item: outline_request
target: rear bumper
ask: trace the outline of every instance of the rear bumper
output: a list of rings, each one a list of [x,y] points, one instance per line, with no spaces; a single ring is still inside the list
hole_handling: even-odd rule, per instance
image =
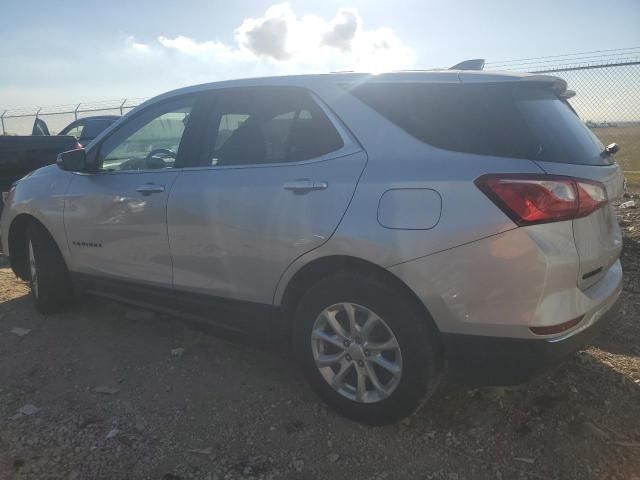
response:
[[[571,335],[557,339],[525,339],[456,334],[443,334],[443,341],[451,377],[456,381],[472,385],[511,385],[523,383],[535,376],[549,369],[592,342],[595,336],[608,325],[611,319],[616,315],[619,305],[619,290],[599,311],[594,312],[593,317],[597,316],[587,327]]]

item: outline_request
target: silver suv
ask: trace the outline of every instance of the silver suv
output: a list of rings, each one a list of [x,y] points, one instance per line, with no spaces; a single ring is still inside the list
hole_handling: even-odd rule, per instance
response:
[[[137,107],[83,149],[62,153],[56,165],[39,169],[12,186],[1,220],[2,244],[17,276],[30,282],[36,308],[44,313],[62,309],[79,293],[100,295],[261,336],[288,337],[311,384],[325,401],[343,414],[364,423],[385,424],[411,414],[433,393],[445,371],[460,380],[476,384],[508,384],[521,382],[583,346],[612,310],[621,290],[621,235],[609,202],[621,193],[624,178],[613,158],[617,145],[604,148],[570,108],[565,81],[549,76],[452,70],[380,74],[338,74],[240,80],[195,86],[164,94]]]

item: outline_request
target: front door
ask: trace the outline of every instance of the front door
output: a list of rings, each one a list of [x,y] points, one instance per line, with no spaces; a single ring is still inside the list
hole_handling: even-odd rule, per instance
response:
[[[195,101],[194,97],[186,97],[149,107],[136,114],[97,146],[97,173],[75,174],[66,197],[64,220],[74,271],[117,279],[124,279],[170,287],[172,275],[171,260],[167,235],[166,214],[167,199],[173,186],[180,174],[180,165],[189,149],[185,147],[189,122]]]
[[[297,257],[321,245],[330,238],[347,208],[366,162],[366,155],[340,124],[306,90],[286,87],[245,87],[221,90],[215,97],[215,108],[206,134],[199,164],[185,169],[174,185],[168,204],[168,228],[174,267],[174,285],[176,289],[271,305],[277,282],[285,270]]]

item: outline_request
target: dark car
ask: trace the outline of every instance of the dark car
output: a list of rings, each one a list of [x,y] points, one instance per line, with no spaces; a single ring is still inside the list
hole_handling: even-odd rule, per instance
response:
[[[36,118],[32,131],[32,135],[26,136],[0,136],[0,191],[3,197],[10,187],[12,183],[34,170],[43,166],[55,163],[58,154],[62,152],[85,146],[100,133],[121,117],[113,116],[96,116],[79,119],[66,126],[58,135],[50,135],[47,124],[41,118]],[[4,197],[0,202],[0,211],[4,202]]]
[[[103,116],[95,116],[78,119],[71,123],[61,130],[58,136],[62,136],[66,135],[75,137],[78,143],[85,146],[110,125],[120,118],[120,116],[114,115],[105,115]],[[38,118],[34,123],[34,127],[32,133],[33,136],[40,135],[50,136],[48,128],[45,122]]]

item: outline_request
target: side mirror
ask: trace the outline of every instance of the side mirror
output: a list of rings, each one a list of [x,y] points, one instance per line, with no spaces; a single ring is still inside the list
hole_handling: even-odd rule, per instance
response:
[[[65,171],[78,172],[82,172],[86,171],[87,164],[86,159],[86,151],[82,147],[81,149],[71,150],[59,154],[56,162],[59,168]]]

